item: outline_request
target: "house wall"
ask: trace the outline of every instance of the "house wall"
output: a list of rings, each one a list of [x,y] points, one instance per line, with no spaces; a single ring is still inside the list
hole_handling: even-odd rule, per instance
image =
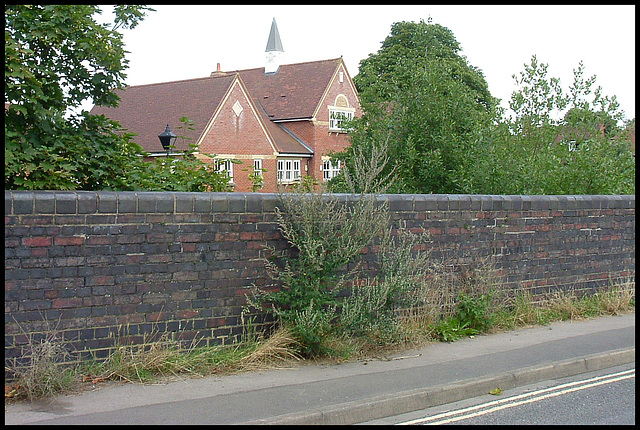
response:
[[[318,110],[317,117],[310,121],[300,121],[283,123],[291,132],[310,145],[314,151],[314,156],[310,161],[308,175],[321,181],[323,177],[322,166],[322,156],[327,155],[331,152],[341,152],[349,145],[349,139],[346,133],[329,132],[329,106],[334,106],[337,95],[342,94],[346,96],[350,107],[355,108],[354,116],[359,117],[362,113],[356,91],[343,65],[341,65],[337,72],[343,71],[344,77],[342,84],[337,77],[332,81]]]
[[[337,75],[329,87],[314,122],[314,149],[315,153],[310,166],[314,177],[322,181],[322,156],[327,154],[332,151],[338,152],[344,150],[349,144],[349,139],[346,133],[329,132],[329,106],[335,106],[336,97],[340,94],[347,96],[349,107],[355,108],[354,117],[360,117],[362,113],[355,88],[346,71],[343,63],[337,72],[343,71],[344,80],[340,83]]]
[[[238,160],[243,164],[235,164],[233,168],[234,174],[235,191],[242,192],[251,191],[251,183],[248,176],[253,170],[253,158],[263,158],[263,167],[268,170],[264,173],[266,188],[261,191],[275,192],[276,176],[276,168],[274,150],[241,85],[236,81],[227,97],[224,101],[210,130],[205,134],[200,145],[200,152],[205,153],[210,153]],[[233,108],[237,101],[242,109],[238,116]]]
[[[277,191],[277,166],[274,151],[256,115],[252,109],[243,86],[237,80],[233,85],[229,95],[224,100],[211,128],[204,136],[200,145],[200,151],[204,153],[212,153],[222,157],[233,158],[243,163],[234,165],[234,183],[236,192],[251,192],[251,183],[248,176],[252,169],[253,159],[260,156],[263,160],[265,187],[258,191],[270,193]],[[338,69],[343,72],[343,83],[336,77],[329,86],[317,115],[312,121],[293,121],[282,124],[293,133],[312,147],[315,156],[310,160],[301,159],[301,164],[308,167],[301,172],[322,181],[322,157],[332,151],[343,151],[349,143],[346,133],[329,132],[329,106],[335,104],[336,97],[341,93],[347,97],[350,107],[354,107],[356,117],[362,114],[356,92],[343,64]],[[232,108],[237,101],[242,107],[242,111],[238,116]]]
[[[186,341],[197,338],[207,345],[234,342],[243,332],[243,307],[252,285],[267,286],[271,283],[264,266],[267,245],[282,250],[289,248],[279,230],[275,216],[278,195],[263,193],[234,193],[5,191],[5,360],[21,356],[21,348],[29,338],[37,340],[54,331],[76,351],[92,350],[99,358],[120,343],[139,343],[152,332],[165,333]],[[550,290],[574,288],[578,293],[609,285],[610,279],[635,277],[635,196],[486,196],[464,195],[381,195],[378,199],[388,202],[393,225],[430,233],[433,258],[456,258],[460,265],[471,264],[476,257],[494,256],[507,288],[523,288],[535,294]],[[261,314],[253,321],[259,330],[272,322]],[[365,250],[364,259],[373,258],[370,250]]]

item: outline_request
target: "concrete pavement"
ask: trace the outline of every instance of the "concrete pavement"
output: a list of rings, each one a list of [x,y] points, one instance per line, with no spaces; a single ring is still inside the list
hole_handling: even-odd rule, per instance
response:
[[[635,313],[621,316],[600,318],[584,321],[554,323],[549,326],[520,329],[505,333],[478,336],[451,343],[433,343],[419,349],[403,352],[384,360],[322,365],[318,364],[197,379],[187,379],[160,385],[110,385],[98,390],[31,403],[23,402],[5,405],[5,424],[353,424],[442,404],[484,394],[497,387],[506,389],[548,379],[564,377],[627,363],[635,362]]]

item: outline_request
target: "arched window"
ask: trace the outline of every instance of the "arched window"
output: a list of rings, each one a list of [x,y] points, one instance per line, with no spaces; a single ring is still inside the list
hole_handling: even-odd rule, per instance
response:
[[[336,97],[334,106],[329,106],[329,131],[340,132],[344,132],[346,131],[342,126],[342,122],[345,120],[352,120],[354,116],[355,108],[349,106],[348,98],[344,94],[340,94]]]

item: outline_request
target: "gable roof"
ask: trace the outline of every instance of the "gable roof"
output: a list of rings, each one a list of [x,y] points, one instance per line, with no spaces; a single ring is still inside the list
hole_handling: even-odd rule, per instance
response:
[[[253,97],[259,100],[272,121],[303,119],[312,119],[317,107],[321,101],[325,91],[342,59],[335,59],[293,64],[281,65],[276,73],[266,75],[264,67],[260,68],[237,71],[240,75]]]
[[[341,58],[285,65],[281,65],[277,73],[265,73],[264,67],[230,72],[215,72],[209,77],[136,86],[130,86],[115,92],[121,98],[117,108],[94,106],[90,113],[98,115],[102,114],[120,123],[124,129],[138,134],[133,140],[150,153],[164,153],[157,135],[163,132],[168,122],[176,135],[188,137],[176,141],[176,150],[188,150],[190,144],[198,143],[210,121],[236,78],[240,79],[252,99],[261,120],[276,147],[280,152],[294,154],[312,154],[310,147],[284,127],[274,123],[279,121],[310,120],[314,115],[336,70],[342,62]],[[179,118],[185,116],[195,121],[194,130],[179,129]]]
[[[295,154],[307,157],[313,155],[313,150],[292,134],[286,131],[278,124],[276,124],[269,120],[268,116],[258,101],[249,94],[249,92],[239,74],[235,73],[236,80],[232,83],[229,90],[219,105],[210,121],[210,125],[206,127],[204,133],[207,133],[215,121],[216,117],[220,111],[226,104],[232,88],[237,84],[247,99],[261,126],[267,138],[275,151],[282,154]]]
[[[175,150],[189,150],[189,144],[196,144],[213,114],[228,90],[235,77],[234,75],[223,75],[219,76],[171,82],[127,87],[123,90],[117,90],[116,94],[120,97],[118,108],[99,106],[92,107],[91,114],[102,115],[119,122],[124,129],[139,134],[132,139],[150,153],[165,152],[157,136],[164,131],[167,123],[171,125],[171,130],[179,136],[184,136],[189,139],[178,138],[175,145]],[[194,121],[194,130],[179,129],[180,123],[178,118],[186,116]]]

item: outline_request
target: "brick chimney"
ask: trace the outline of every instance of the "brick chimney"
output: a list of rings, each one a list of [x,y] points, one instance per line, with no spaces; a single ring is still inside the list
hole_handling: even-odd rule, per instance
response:
[[[217,63],[217,70],[211,73],[209,77],[220,76],[226,75],[226,72],[221,71],[221,64],[219,63]]]

